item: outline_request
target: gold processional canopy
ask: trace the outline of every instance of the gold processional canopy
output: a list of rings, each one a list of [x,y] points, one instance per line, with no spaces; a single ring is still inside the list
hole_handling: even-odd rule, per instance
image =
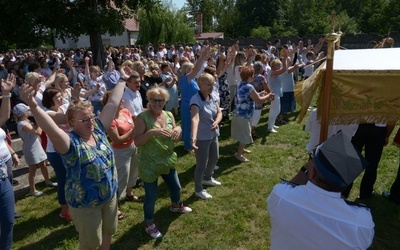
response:
[[[398,60],[400,57],[400,48],[387,48],[383,49],[335,50],[333,61],[332,83],[329,106],[329,124],[335,125],[344,124],[375,123],[385,123],[392,124],[397,123],[400,119],[400,64]],[[317,103],[318,109],[318,120],[321,116],[322,98],[323,95],[326,69],[325,61],[312,75],[311,77],[296,86],[296,99],[301,107],[299,118],[299,123],[303,119],[312,100],[315,93],[318,92],[318,98]]]

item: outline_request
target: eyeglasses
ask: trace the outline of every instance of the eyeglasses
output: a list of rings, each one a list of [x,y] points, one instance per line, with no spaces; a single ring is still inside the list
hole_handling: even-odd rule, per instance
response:
[[[90,122],[91,120],[93,122],[95,120],[96,116],[92,116],[90,117],[85,119],[81,119],[75,120],[80,122],[82,123],[86,123],[85,124]]]
[[[156,104],[158,103],[161,104],[165,103],[165,99],[155,99],[151,98],[150,101],[151,103]]]

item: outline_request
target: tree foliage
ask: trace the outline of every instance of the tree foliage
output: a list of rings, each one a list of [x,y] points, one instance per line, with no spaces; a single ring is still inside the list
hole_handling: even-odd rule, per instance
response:
[[[137,14],[137,20],[140,26],[139,37],[137,43],[142,44],[149,42],[157,44],[164,43],[193,42],[194,40],[194,30],[186,24],[186,19],[185,12],[181,10],[175,10],[170,7],[170,5],[163,3],[165,4],[156,4],[150,9],[140,8]]]
[[[164,1],[156,0],[39,0],[32,1],[21,0],[1,0],[0,5],[1,12],[0,19],[0,49],[16,48],[33,48],[52,41],[55,36],[62,39],[76,38],[83,34],[90,36],[95,62],[100,65],[104,62],[103,47],[100,34],[118,35],[124,31],[123,20],[136,15],[136,10],[140,9],[137,17],[140,22],[140,33],[139,42],[144,43],[148,41],[172,43],[192,41],[194,29],[195,14],[199,12],[203,13],[203,32],[219,31],[225,33],[225,37],[251,36],[268,35],[293,35],[304,36],[308,34],[322,34],[328,32],[330,28],[327,17],[334,10],[339,13],[342,23],[342,31],[346,33],[364,33],[375,32],[386,35],[389,31],[399,30],[400,24],[400,0],[276,0],[272,1],[258,0],[188,0],[181,10],[171,9],[171,0]]]
[[[221,10],[216,9],[215,6],[215,2],[212,0],[186,0],[186,5],[185,3],[184,10],[188,13],[191,18],[191,22],[190,22],[192,27],[195,27],[196,22],[195,18],[197,13],[202,13],[203,29],[202,27],[203,32],[207,32],[214,31],[214,23],[213,16],[214,18],[216,12]]]

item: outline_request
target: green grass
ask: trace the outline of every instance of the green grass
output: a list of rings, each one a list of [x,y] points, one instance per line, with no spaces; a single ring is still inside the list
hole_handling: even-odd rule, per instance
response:
[[[198,199],[194,195],[193,175],[195,166],[194,154],[184,154],[182,142],[175,147],[179,157],[177,168],[182,188],[182,200],[193,209],[193,213],[183,215],[171,213],[169,209],[169,196],[167,188],[160,178],[159,183],[159,193],[155,211],[155,219],[164,237],[158,240],[151,239],[144,231],[142,204],[122,202],[120,207],[126,218],[119,222],[117,233],[113,237],[112,249],[268,249],[270,242],[269,236],[270,228],[269,216],[266,206],[266,199],[275,184],[280,182],[280,178],[290,179],[307,160],[305,148],[309,135],[303,131],[304,121],[301,125],[294,121],[295,116],[290,117],[291,123],[279,127],[279,133],[267,134],[267,110],[264,110],[256,133],[261,136],[249,149],[253,152],[247,156],[252,162],[240,163],[233,157],[238,145],[230,137],[230,124],[226,124],[221,127],[219,170],[215,172],[214,177],[223,183],[221,187],[208,188],[208,192],[213,195],[213,199],[207,201]],[[78,236],[72,223],[67,223],[58,216],[59,210],[55,190],[42,185],[38,188],[46,193],[42,198],[25,197],[16,201],[16,211],[23,213],[23,217],[17,220],[14,229],[14,242],[13,249],[78,249]],[[400,249],[400,241],[398,236],[400,232],[400,207],[377,195],[364,202],[370,205],[375,223],[375,237],[372,249]],[[380,165],[375,190],[377,194],[389,189],[395,177],[399,163],[399,150],[390,144],[385,148]],[[356,181],[350,196],[351,201],[357,198],[360,176]],[[136,195],[144,196],[144,189],[133,189]]]

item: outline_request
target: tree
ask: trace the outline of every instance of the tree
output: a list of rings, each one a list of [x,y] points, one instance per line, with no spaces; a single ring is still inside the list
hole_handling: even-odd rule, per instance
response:
[[[94,63],[102,67],[105,62],[105,57],[101,35],[107,33],[111,35],[121,34],[124,30],[123,21],[133,15],[134,11],[140,6],[145,6],[149,10],[156,0],[116,0],[112,1],[108,0],[37,0],[33,1],[17,0],[1,1],[0,6],[2,10],[1,21],[2,27],[0,35],[7,38],[3,44],[9,44],[16,43],[18,47],[25,47],[28,45],[36,45],[47,35],[52,35],[64,40],[68,38],[76,38],[82,35],[89,35],[91,47],[93,54]],[[4,27],[6,23],[10,23],[9,20],[16,20],[13,24],[8,27]]]
[[[187,0],[185,5],[184,8],[192,18],[192,22],[193,26],[196,23],[195,20],[197,12],[202,14],[202,31],[205,32],[209,32],[214,31],[214,16],[216,11],[215,6],[215,4],[213,0]]]
[[[186,24],[186,16],[184,10],[176,10],[172,8],[170,4],[164,2],[163,4],[160,3],[153,5],[151,9],[140,8],[137,15],[137,20],[140,26],[138,42],[140,44],[145,44],[149,42],[157,44],[164,43],[171,44],[181,42],[186,43],[195,41],[193,29]]]
[[[259,28],[253,28],[251,31],[251,36],[254,37],[260,37],[267,38],[271,37],[271,35],[270,28],[268,27],[262,26],[257,27]]]
[[[217,31],[222,31],[225,33],[225,37],[233,37],[231,38],[237,37],[240,33],[239,34],[236,28],[237,19],[238,20],[239,18],[239,14],[235,6],[236,0],[216,0],[214,5],[216,10],[214,18],[215,22],[214,23],[214,30]]]
[[[284,0],[265,1],[266,0],[236,0],[236,7],[239,17],[235,25],[237,29],[242,35],[246,36],[250,35],[251,29],[260,26],[271,26],[275,22],[285,24],[284,15],[286,7],[287,6],[283,6]]]

